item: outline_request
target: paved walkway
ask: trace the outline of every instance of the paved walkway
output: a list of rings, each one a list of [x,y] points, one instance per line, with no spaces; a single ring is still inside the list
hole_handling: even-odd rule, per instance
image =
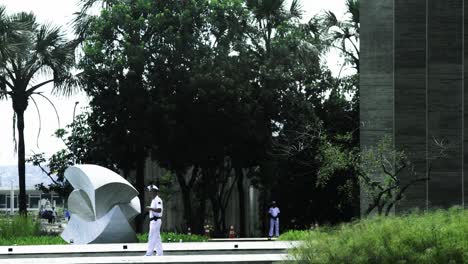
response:
[[[83,257],[61,258],[33,259],[30,258],[26,259],[10,259],[0,260],[0,264],[39,264],[43,263],[58,264],[93,264],[130,263],[220,263],[224,264],[231,263],[254,263],[258,264],[265,263],[265,264],[281,262],[288,260],[288,254],[259,254],[237,255],[228,254],[230,255],[200,255],[178,256],[159,256],[147,257],[143,256],[115,257]]]
[[[146,243],[115,244],[66,245],[15,246],[0,246],[0,264],[24,264],[28,263],[35,264],[44,263],[59,264],[120,263],[246,263],[267,264],[281,262],[288,259],[287,250],[296,246],[301,242],[293,241],[234,241],[225,242],[195,242],[173,243],[163,243],[165,256],[144,257],[146,249]]]
[[[120,253],[124,255],[128,253],[138,253],[142,255],[146,252],[147,243],[125,243],[121,244],[99,244],[77,245],[41,245],[19,246],[0,246],[0,258],[6,258],[22,256],[24,257],[31,256],[31,257],[45,255],[58,254],[81,254],[84,256],[96,253],[107,253],[111,254]],[[296,246],[301,242],[295,241],[279,241],[247,242],[229,241],[231,242],[194,242],[172,243],[163,243],[164,251],[168,254],[182,252],[201,253],[201,254],[226,251],[251,251],[255,252],[264,251],[274,251],[282,253]]]

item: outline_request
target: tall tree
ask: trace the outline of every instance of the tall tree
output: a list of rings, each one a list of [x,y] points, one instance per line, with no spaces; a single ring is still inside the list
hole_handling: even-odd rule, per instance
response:
[[[263,115],[265,145],[261,168],[260,180],[264,196],[261,203],[262,210],[265,210],[270,198],[279,198],[279,194],[276,190],[280,176],[286,179],[291,174],[280,175],[277,161],[272,154],[275,154],[274,145],[280,141],[280,137],[288,135],[296,129],[302,129],[314,124],[315,116],[311,101],[315,100],[319,101],[320,90],[316,80],[320,78],[319,53],[322,48],[315,24],[301,24],[302,11],[299,1],[293,1],[287,6],[287,1],[279,0],[260,1],[256,0],[248,0],[247,5],[251,13],[250,21],[252,28],[248,35],[252,53],[256,56],[259,66],[255,83],[259,92],[259,108],[257,112]],[[266,218],[266,213],[261,215]]]
[[[153,1],[144,1],[128,0],[116,2],[108,1],[83,0],[81,10],[78,14],[75,25],[76,31],[82,41],[84,48],[84,55],[79,64],[86,79],[84,90],[92,98],[90,104],[92,111],[91,117],[92,123],[91,127],[95,133],[102,135],[101,143],[123,171],[127,172],[131,169],[136,169],[136,189],[138,190],[142,211],[144,206],[144,169],[152,136],[151,123],[148,122],[150,110],[150,101],[149,88],[145,74],[148,59],[151,55],[146,48],[154,36],[152,30],[149,26],[149,21],[154,18],[151,11]],[[89,14],[91,8],[97,4],[101,4],[100,13],[94,16]],[[137,231],[141,230],[142,218],[137,218]]]
[[[27,209],[25,187],[25,170],[24,113],[26,110],[30,99],[37,105],[34,99],[34,95],[45,97],[48,100],[39,90],[41,88],[50,83],[54,84],[53,92],[69,95],[77,89],[76,80],[71,72],[75,64],[75,59],[74,52],[76,43],[67,41],[63,32],[60,27],[49,25],[41,25],[37,23],[34,14],[30,13],[19,13],[6,17],[13,23],[27,25],[27,29],[21,34],[19,43],[20,47],[4,54],[3,62],[0,65],[0,81],[3,94],[5,98],[11,99],[15,116],[13,124],[17,126],[18,138],[18,164],[19,186],[19,210],[21,214],[26,214]],[[45,76],[45,80],[41,82],[35,82],[41,75]]]

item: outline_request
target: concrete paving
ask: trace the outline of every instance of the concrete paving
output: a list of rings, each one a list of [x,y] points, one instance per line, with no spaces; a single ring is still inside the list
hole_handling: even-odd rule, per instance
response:
[[[272,263],[276,261],[284,260],[288,250],[299,245],[298,241],[230,241],[226,242],[196,242],[174,243],[163,243],[165,257],[158,260],[158,257],[140,258],[145,254],[147,243],[111,244],[69,245],[12,246],[0,246],[0,263],[118,263],[228,263]]]
[[[178,256],[157,256],[147,257],[143,256],[111,257],[78,257],[56,258],[51,258],[33,259],[29,258],[13,259],[4,259],[0,260],[0,264],[40,264],[44,263],[57,264],[88,264],[92,263],[99,264],[124,263],[221,263],[225,264],[232,263],[249,263],[264,264],[277,263],[288,260],[289,258],[287,254],[251,254],[247,255],[200,255]]]

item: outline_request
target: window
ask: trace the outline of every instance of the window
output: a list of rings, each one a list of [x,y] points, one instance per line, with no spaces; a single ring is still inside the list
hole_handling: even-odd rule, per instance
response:
[[[18,203],[17,205],[18,200],[17,195],[14,195],[14,208],[18,208]],[[11,201],[10,197],[11,199],[10,195],[7,195],[6,199],[7,201],[7,208],[10,208],[10,199]]]
[[[39,208],[40,195],[30,195],[29,202],[29,207],[32,208]]]
[[[7,206],[6,201],[6,195],[4,194],[0,194],[0,209],[3,208],[5,208]]]

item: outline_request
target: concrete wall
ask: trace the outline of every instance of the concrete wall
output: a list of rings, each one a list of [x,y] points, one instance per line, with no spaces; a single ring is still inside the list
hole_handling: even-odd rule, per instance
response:
[[[393,82],[394,78],[393,63],[394,48],[393,37],[393,1],[383,0],[363,0],[361,3],[360,17],[361,21],[360,58],[360,114],[361,128],[360,132],[361,146],[363,149],[367,147],[375,145],[385,135],[393,135],[394,109],[394,86]],[[361,210],[366,209],[367,199],[365,192],[361,192]]]
[[[396,205],[396,211],[404,211],[411,208],[446,207],[465,204],[467,180],[465,176],[467,137],[465,106],[467,101],[465,80],[466,72],[465,63],[466,51],[465,17],[466,5],[462,0],[361,0],[361,121],[363,125],[361,129],[361,147],[373,145],[385,134],[392,136],[396,148],[405,151],[414,164],[419,177],[424,177],[430,172],[430,181],[417,183],[407,191],[405,200]],[[431,153],[434,149],[432,142],[434,137],[448,141],[452,147],[447,157],[431,162]],[[405,172],[400,176],[403,184],[411,180],[409,173]],[[366,197],[363,195],[362,204],[366,204]]]

